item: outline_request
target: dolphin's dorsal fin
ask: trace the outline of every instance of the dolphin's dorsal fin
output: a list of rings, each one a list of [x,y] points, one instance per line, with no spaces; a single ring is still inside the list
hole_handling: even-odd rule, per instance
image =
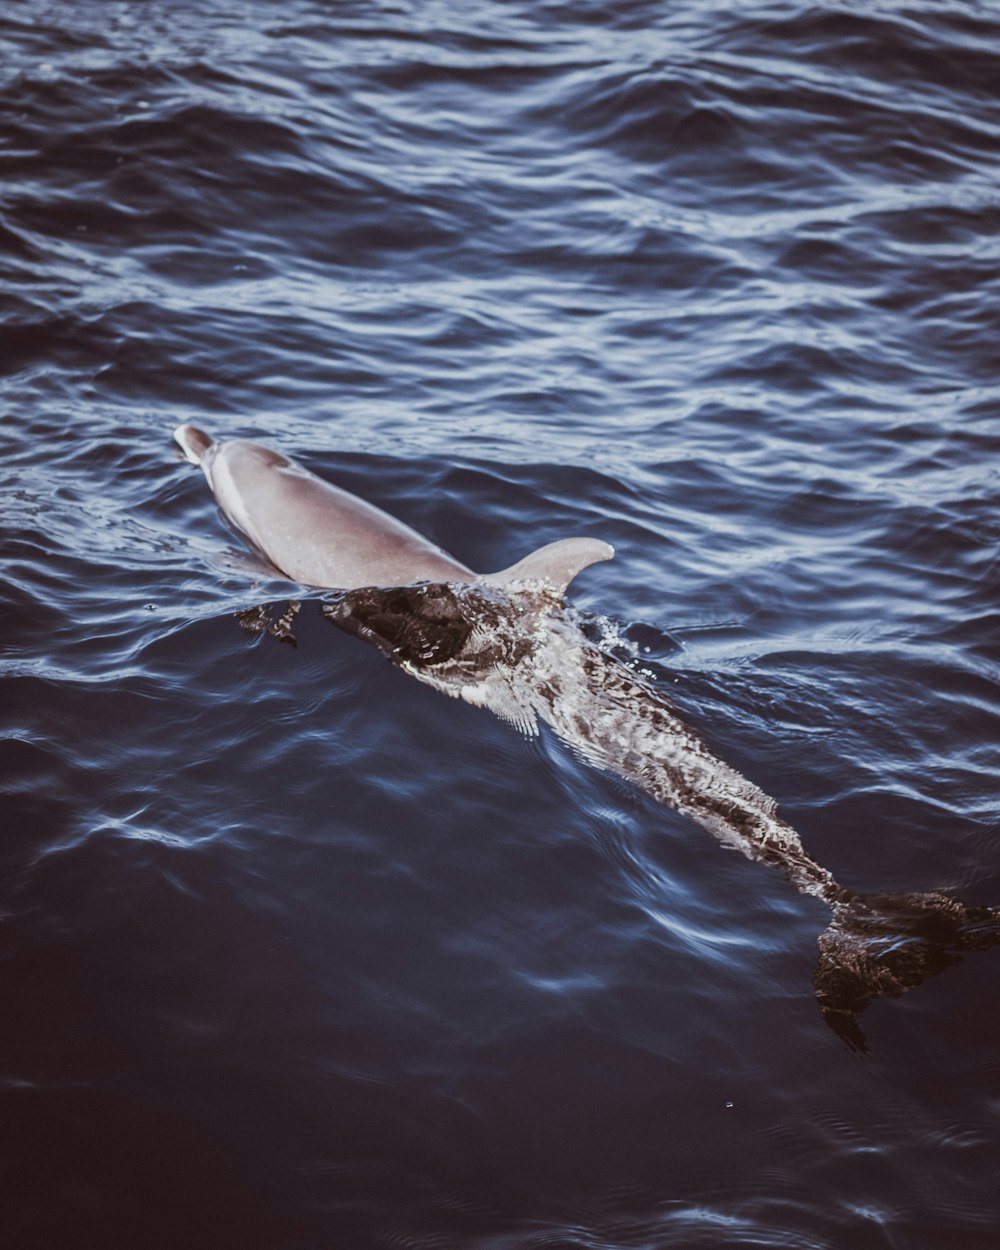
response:
[[[613,558],[614,549],[610,544],[593,538],[575,537],[554,542],[542,547],[508,568],[499,572],[482,576],[479,580],[487,584],[507,589],[517,588],[517,584],[544,583],[546,589],[561,598],[575,576],[591,564]]]

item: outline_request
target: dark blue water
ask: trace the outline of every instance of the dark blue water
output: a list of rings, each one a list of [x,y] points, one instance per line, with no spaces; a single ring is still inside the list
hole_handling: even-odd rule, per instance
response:
[[[543,734],[539,739],[419,684],[328,623],[311,595],[294,621],[298,647],[241,628],[235,613],[299,593],[254,571],[169,434],[187,420],[221,437],[259,436],[413,525],[477,570],[502,568],[547,540],[586,532],[615,543],[617,558],[582,575],[572,597],[732,763],[775,798],[813,856],[853,890],[948,890],[968,903],[1000,904],[1000,669],[997,493],[1000,477],[1000,11],[976,0],[846,6],[739,3],[214,3],[7,0],[0,15],[0,279],[2,283],[3,831],[0,840],[0,1242],[5,1247],[259,1247],[263,1250],[608,1250],[744,1246],[809,1250],[993,1250],[999,1244],[1000,956],[982,952],[865,1015],[866,1059],[824,1026],[810,984],[824,908]]]

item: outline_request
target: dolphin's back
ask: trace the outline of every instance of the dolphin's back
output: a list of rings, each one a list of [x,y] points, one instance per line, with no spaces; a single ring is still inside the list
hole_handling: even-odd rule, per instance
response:
[[[477,580],[508,589],[536,586],[558,600],[580,570],[613,556],[613,548],[603,541],[585,537],[567,538],[545,545],[504,571],[482,577],[391,515],[315,476],[296,462],[263,445],[246,440],[215,441],[194,426],[182,425],[173,434],[188,460],[202,468],[219,506],[235,527],[285,576],[310,586],[350,591],[373,586],[406,586],[418,583],[470,583]]]
[[[473,572],[400,521],[380,509],[319,478],[295,462],[266,446],[245,440],[214,442],[194,427],[182,426],[174,435],[188,459],[202,466],[220,508],[234,525],[283,574],[306,585],[347,590],[374,585],[404,585],[419,581],[473,581]]]

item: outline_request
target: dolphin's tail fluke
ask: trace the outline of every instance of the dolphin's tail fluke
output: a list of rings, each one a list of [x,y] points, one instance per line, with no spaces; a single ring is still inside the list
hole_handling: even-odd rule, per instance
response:
[[[1000,909],[983,906],[966,906],[942,892],[862,895],[844,893],[833,904],[833,920],[818,939],[819,957],[813,981],[818,1002],[827,1024],[853,1049],[867,1054],[867,1044],[858,1019],[870,1003],[880,996],[896,997],[960,961],[962,953],[986,949],[1000,942]]]
[[[201,430],[193,426],[185,424],[178,427],[174,432],[174,438],[181,448],[187,460],[196,465],[201,466],[205,454],[213,444],[213,440]]]

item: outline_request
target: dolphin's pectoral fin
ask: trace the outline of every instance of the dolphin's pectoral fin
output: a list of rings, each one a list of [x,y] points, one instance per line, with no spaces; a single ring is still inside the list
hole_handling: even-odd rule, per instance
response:
[[[597,562],[612,559],[615,549],[608,543],[593,538],[577,537],[553,542],[537,550],[510,567],[497,573],[480,576],[478,580],[486,584],[509,590],[523,584],[541,582],[561,599],[569,584],[582,570]]]
[[[234,614],[241,627],[249,633],[260,635],[266,633],[297,649],[298,643],[292,628],[295,618],[301,607],[301,601],[290,600],[285,610],[276,621],[272,620],[272,605],[263,604],[238,612]]]
[[[915,894],[851,895],[835,904],[832,924],[819,936],[819,958],[814,977],[816,995],[826,1023],[853,1049],[867,1054],[867,1046],[858,1022],[866,1007],[878,997],[897,997],[960,961],[963,952],[984,950],[1000,942],[1000,910],[983,906],[967,906],[942,893]]]

